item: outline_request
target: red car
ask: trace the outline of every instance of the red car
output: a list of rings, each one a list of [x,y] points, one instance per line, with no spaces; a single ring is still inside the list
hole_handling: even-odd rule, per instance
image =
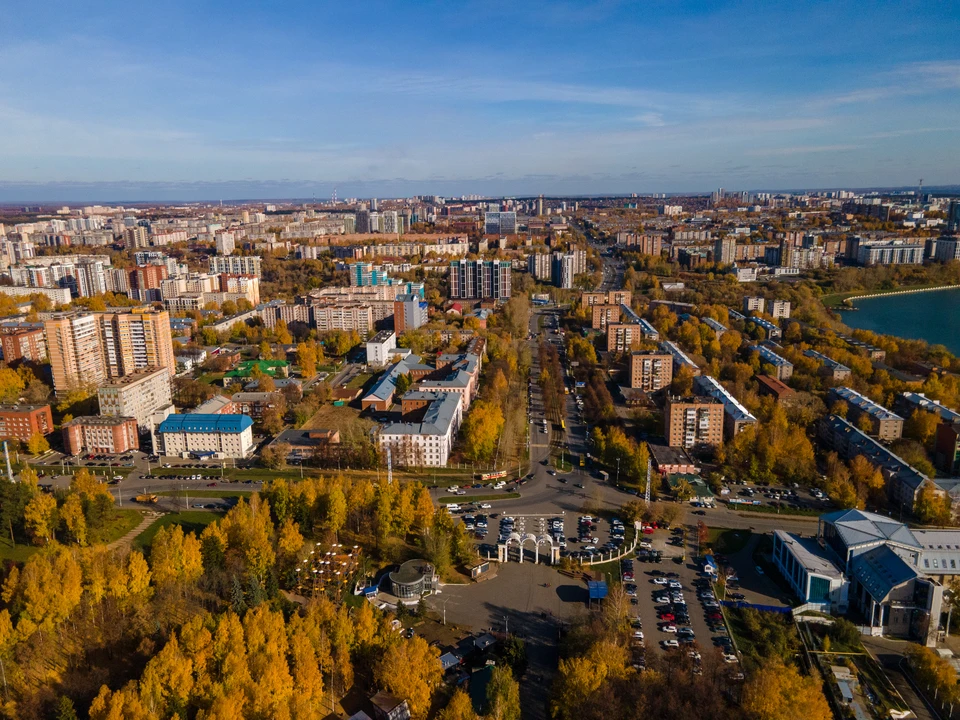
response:
[[[643,528],[643,534],[647,535],[654,534],[654,528],[648,526]]]
[[[711,613],[707,615],[707,619],[713,621],[721,621],[723,618],[722,614],[718,613]]]
[[[671,613],[662,613],[658,616],[660,620],[666,622],[672,622],[675,620],[675,616]]]

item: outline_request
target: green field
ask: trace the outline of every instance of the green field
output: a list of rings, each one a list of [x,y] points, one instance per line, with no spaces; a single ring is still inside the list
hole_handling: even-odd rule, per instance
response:
[[[207,525],[222,517],[223,513],[200,511],[187,511],[167,514],[160,518],[133,540],[133,549],[144,550],[151,545],[154,537],[161,527],[170,527],[179,524],[185,532],[195,532],[198,536]]]
[[[829,308],[836,308],[843,305],[846,300],[851,297],[864,296],[879,296],[907,290],[918,290],[942,286],[944,283],[928,283],[919,285],[898,287],[890,289],[872,291],[862,290],[824,295],[821,299],[822,304]]]
[[[497,500],[515,499],[521,497],[520,493],[506,493],[486,495],[447,496],[439,498],[437,502],[441,504],[445,504],[456,503],[456,504],[479,503]]]
[[[17,544],[16,547],[12,546],[9,537],[4,538],[0,538],[0,560],[22,563],[29,559],[32,555],[41,548],[26,544]]]
[[[710,545],[714,551],[722,554],[729,555],[733,554],[743,549],[750,540],[752,533],[748,530],[734,530],[719,528],[710,528],[708,532],[709,541]]]

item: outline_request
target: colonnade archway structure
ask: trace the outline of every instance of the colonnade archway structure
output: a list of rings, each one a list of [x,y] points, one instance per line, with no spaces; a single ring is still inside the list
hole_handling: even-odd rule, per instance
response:
[[[524,515],[517,518],[539,518],[541,527],[537,533],[520,531],[516,531],[508,535],[505,541],[497,543],[498,561],[502,563],[508,562],[511,558],[511,547],[518,548],[517,559],[519,563],[523,564],[525,550],[528,546],[532,548],[532,561],[535,565],[540,563],[541,551],[542,546],[548,549],[544,562],[551,565],[558,565],[560,561],[560,554],[561,548],[550,533],[544,529],[544,519],[548,517],[557,517],[554,515]]]

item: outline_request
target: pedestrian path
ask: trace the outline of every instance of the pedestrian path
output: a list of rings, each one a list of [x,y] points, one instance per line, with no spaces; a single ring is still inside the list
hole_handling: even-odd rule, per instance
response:
[[[133,541],[139,534],[143,532],[159,519],[163,515],[149,515],[144,517],[137,526],[122,537],[107,546],[111,550],[122,548],[129,549]]]

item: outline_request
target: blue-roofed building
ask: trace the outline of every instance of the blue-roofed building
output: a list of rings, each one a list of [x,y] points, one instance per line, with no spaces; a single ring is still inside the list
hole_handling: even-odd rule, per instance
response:
[[[821,363],[820,374],[831,378],[837,381],[846,380],[851,376],[852,372],[850,368],[827,356],[819,352],[812,349],[804,350],[804,355]]]
[[[757,420],[721,383],[711,376],[707,375],[701,375],[694,378],[694,386],[696,394],[712,397],[724,404],[724,428],[727,439],[731,439],[740,432],[748,425],[755,424]]]
[[[160,424],[157,432],[162,454],[169,456],[187,457],[200,455],[221,458],[246,458],[254,448],[252,431],[253,421],[249,416],[240,414],[171,414]]]
[[[850,612],[855,622],[863,627],[865,633],[910,639],[933,647],[940,623],[944,583],[948,576],[960,573],[960,562],[948,570],[948,561],[960,558],[960,534],[955,530],[913,531],[904,524],[886,516],[850,508],[820,516],[816,538],[805,538],[778,530],[774,532],[773,562],[802,602],[826,611]]]
[[[764,344],[749,347],[759,353],[762,364],[767,364],[772,366],[774,370],[771,374],[782,382],[787,380],[792,376],[794,368],[793,364],[785,358],[781,356]]]
[[[767,338],[772,339],[778,339],[782,337],[782,332],[779,326],[763,318],[755,316],[751,316],[749,320],[766,331]]]

